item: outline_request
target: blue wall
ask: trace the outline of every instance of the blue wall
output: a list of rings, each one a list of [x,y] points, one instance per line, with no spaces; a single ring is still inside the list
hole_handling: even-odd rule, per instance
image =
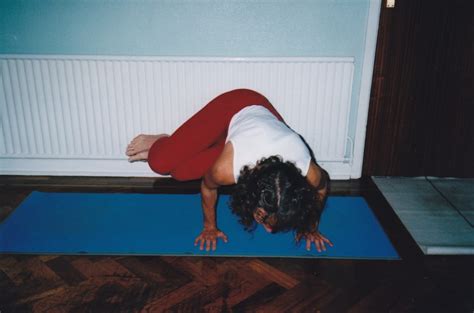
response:
[[[254,0],[118,0],[114,1],[84,0],[80,1],[66,0],[20,0],[10,1],[0,0],[0,53],[55,54],[151,55],[170,56],[362,56],[369,0],[316,0],[312,1]]]

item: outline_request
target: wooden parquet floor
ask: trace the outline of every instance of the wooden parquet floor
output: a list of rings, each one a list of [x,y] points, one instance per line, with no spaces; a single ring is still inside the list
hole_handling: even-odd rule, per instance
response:
[[[380,196],[369,179],[359,181],[334,183],[332,194],[361,194],[380,209],[374,210],[403,258],[399,261],[261,258],[146,256],[34,255],[0,255],[0,312],[247,312],[474,312],[474,258],[461,256],[441,257],[422,256]],[[46,178],[0,177],[0,219],[4,219],[32,190],[69,191],[173,192],[196,192],[196,184],[180,184],[168,181],[151,181],[146,179],[94,178]]]

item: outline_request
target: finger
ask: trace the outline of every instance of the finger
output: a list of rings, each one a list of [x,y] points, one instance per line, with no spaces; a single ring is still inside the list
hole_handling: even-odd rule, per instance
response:
[[[215,238],[212,242],[212,250],[215,251],[216,249],[217,241]]]
[[[324,241],[320,240],[319,242],[321,247],[323,251],[326,251],[326,249]]]
[[[306,250],[309,251],[310,251],[311,247],[311,240],[310,239],[306,239]]]
[[[332,248],[333,244],[333,243],[328,239],[324,237],[321,238],[325,241],[324,242],[328,243]]]
[[[295,241],[299,243],[302,237],[302,235],[300,234],[296,234],[295,239],[297,240]]]
[[[206,251],[209,251],[210,250],[210,246],[211,244],[209,238],[206,242]]]
[[[321,252],[320,242],[317,240],[315,240],[315,245],[318,252]]]
[[[201,237],[202,236],[198,236],[195,240],[194,245],[196,246],[197,245],[199,240]]]
[[[204,246],[204,244],[205,240],[201,238],[200,246],[200,250],[203,250]]]
[[[223,241],[227,243],[228,241],[228,240],[227,236],[223,233],[222,232],[218,234],[218,237],[222,238]]]

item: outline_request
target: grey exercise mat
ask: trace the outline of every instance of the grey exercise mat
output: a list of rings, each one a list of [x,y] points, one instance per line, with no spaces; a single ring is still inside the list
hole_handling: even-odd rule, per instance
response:
[[[425,254],[474,254],[474,229],[461,212],[473,212],[463,206],[469,200],[464,196],[468,190],[452,187],[457,184],[465,187],[461,180],[451,179],[437,179],[433,182],[424,177],[411,178],[399,177],[373,177],[374,181],[419,246]],[[457,190],[460,196],[454,197],[451,192],[445,192],[451,189]]]

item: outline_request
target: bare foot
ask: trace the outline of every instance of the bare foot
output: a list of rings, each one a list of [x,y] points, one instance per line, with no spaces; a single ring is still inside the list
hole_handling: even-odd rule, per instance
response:
[[[127,156],[135,156],[141,153],[146,152],[150,149],[154,142],[160,138],[168,136],[167,134],[153,135],[147,135],[141,134],[134,138],[130,143],[127,148],[126,153]]]

